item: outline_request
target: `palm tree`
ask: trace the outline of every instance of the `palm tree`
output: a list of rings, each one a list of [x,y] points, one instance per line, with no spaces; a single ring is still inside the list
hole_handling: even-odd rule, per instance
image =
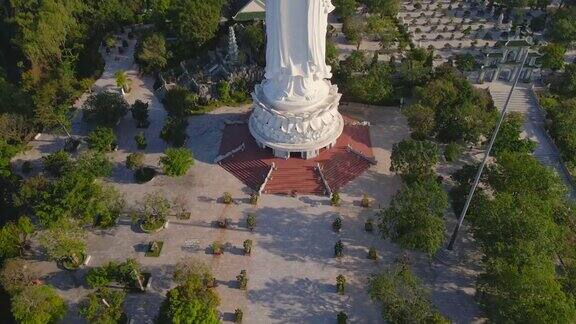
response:
[[[130,92],[130,87],[131,81],[128,77],[126,72],[124,70],[120,70],[115,73],[116,82],[117,86],[121,88],[123,92]]]

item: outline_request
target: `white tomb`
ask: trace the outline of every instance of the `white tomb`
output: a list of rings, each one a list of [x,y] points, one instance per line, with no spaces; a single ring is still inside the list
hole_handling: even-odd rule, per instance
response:
[[[325,63],[328,15],[334,8],[329,0],[266,0],[267,63],[265,79],[253,92],[254,109],[249,122],[250,131],[260,147],[273,149],[275,157],[289,158],[291,153],[300,153],[302,158],[308,159],[316,157],[322,148],[331,148],[342,133],[344,124],[343,119],[338,111],[339,101],[341,96],[336,85],[332,85],[329,80],[332,76],[330,67]]]

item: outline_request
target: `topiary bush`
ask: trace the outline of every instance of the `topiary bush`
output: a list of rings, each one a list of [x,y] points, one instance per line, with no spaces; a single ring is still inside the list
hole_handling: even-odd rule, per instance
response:
[[[135,141],[139,150],[145,150],[147,146],[147,143],[146,138],[144,134],[144,132],[139,132],[134,138]]]
[[[337,276],[336,281],[336,287],[338,294],[343,295],[344,295],[345,292],[346,278],[342,275],[341,274]]]
[[[222,202],[225,204],[229,204],[233,203],[233,199],[231,194],[228,192],[224,192],[223,196],[222,197]]]
[[[368,259],[375,260],[377,259],[377,252],[374,246],[372,246],[369,248],[368,255]]]
[[[160,162],[163,168],[163,172],[167,175],[172,177],[185,175],[190,168],[190,167],[194,165],[194,160],[192,152],[188,149],[184,148],[168,148],[164,153],[165,155],[160,158]]]
[[[237,323],[241,323],[243,319],[243,311],[240,309],[236,309],[234,313],[234,322]]]
[[[129,169],[134,171],[142,168],[144,164],[144,159],[145,157],[143,153],[135,152],[137,153],[132,153],[127,156],[126,163],[126,167]]]
[[[337,192],[333,192],[333,193],[331,197],[331,205],[334,206],[340,206],[341,202],[340,194]]]
[[[374,226],[373,221],[370,217],[368,220],[366,220],[364,228],[366,232],[370,232],[370,233],[374,231]]]
[[[253,231],[255,229],[256,223],[256,218],[254,214],[248,214],[247,221],[247,226],[250,231]]]
[[[346,324],[347,322],[348,317],[347,314],[342,311],[340,311],[337,315],[337,323],[340,324]]]
[[[332,226],[332,227],[335,232],[339,232],[341,230],[342,226],[342,219],[339,217],[338,217],[333,221]]]
[[[335,245],[334,247],[335,257],[342,257],[343,255],[344,246],[342,241],[340,239]]]
[[[243,242],[243,246],[245,255],[251,255],[251,251],[252,251],[253,244],[252,240],[248,239]]]
[[[246,270],[241,270],[240,274],[236,277],[238,284],[239,289],[243,290],[247,290],[248,278]]]
[[[112,129],[107,127],[98,127],[92,131],[88,136],[87,140],[89,148],[101,152],[109,152],[115,149],[117,139]]]

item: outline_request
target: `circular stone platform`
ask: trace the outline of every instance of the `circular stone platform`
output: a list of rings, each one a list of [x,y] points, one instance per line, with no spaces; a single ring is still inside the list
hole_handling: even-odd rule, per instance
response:
[[[297,156],[287,159],[275,157],[271,149],[259,147],[246,124],[237,124],[227,125],[224,130],[219,153],[223,155],[244,144],[244,149],[220,161],[221,166],[253,190],[259,191],[272,165],[276,166],[270,178],[263,189],[263,193],[274,194],[308,194],[325,195],[327,190],[317,168],[320,167],[326,182],[332,191],[338,191],[349,182],[359,176],[371,166],[368,160],[349,150],[349,145],[356,151],[369,158],[373,158],[369,129],[369,126],[359,124],[352,119],[344,116],[341,135],[330,149],[321,149],[317,157],[310,159],[303,159]]]

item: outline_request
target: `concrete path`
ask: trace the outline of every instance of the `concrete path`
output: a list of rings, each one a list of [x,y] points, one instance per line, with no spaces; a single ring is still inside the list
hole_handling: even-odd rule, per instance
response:
[[[576,200],[576,185],[561,160],[560,154],[552,139],[548,134],[545,128],[545,117],[544,112],[540,108],[530,88],[532,84],[519,83],[515,89],[508,110],[510,112],[518,112],[525,116],[524,130],[522,136],[529,138],[537,143],[538,146],[534,152],[534,156],[543,164],[555,169],[559,175],[571,189],[571,197]],[[498,109],[503,110],[507,98],[511,88],[510,84],[499,81],[477,86],[485,88],[487,84],[491,94]]]

